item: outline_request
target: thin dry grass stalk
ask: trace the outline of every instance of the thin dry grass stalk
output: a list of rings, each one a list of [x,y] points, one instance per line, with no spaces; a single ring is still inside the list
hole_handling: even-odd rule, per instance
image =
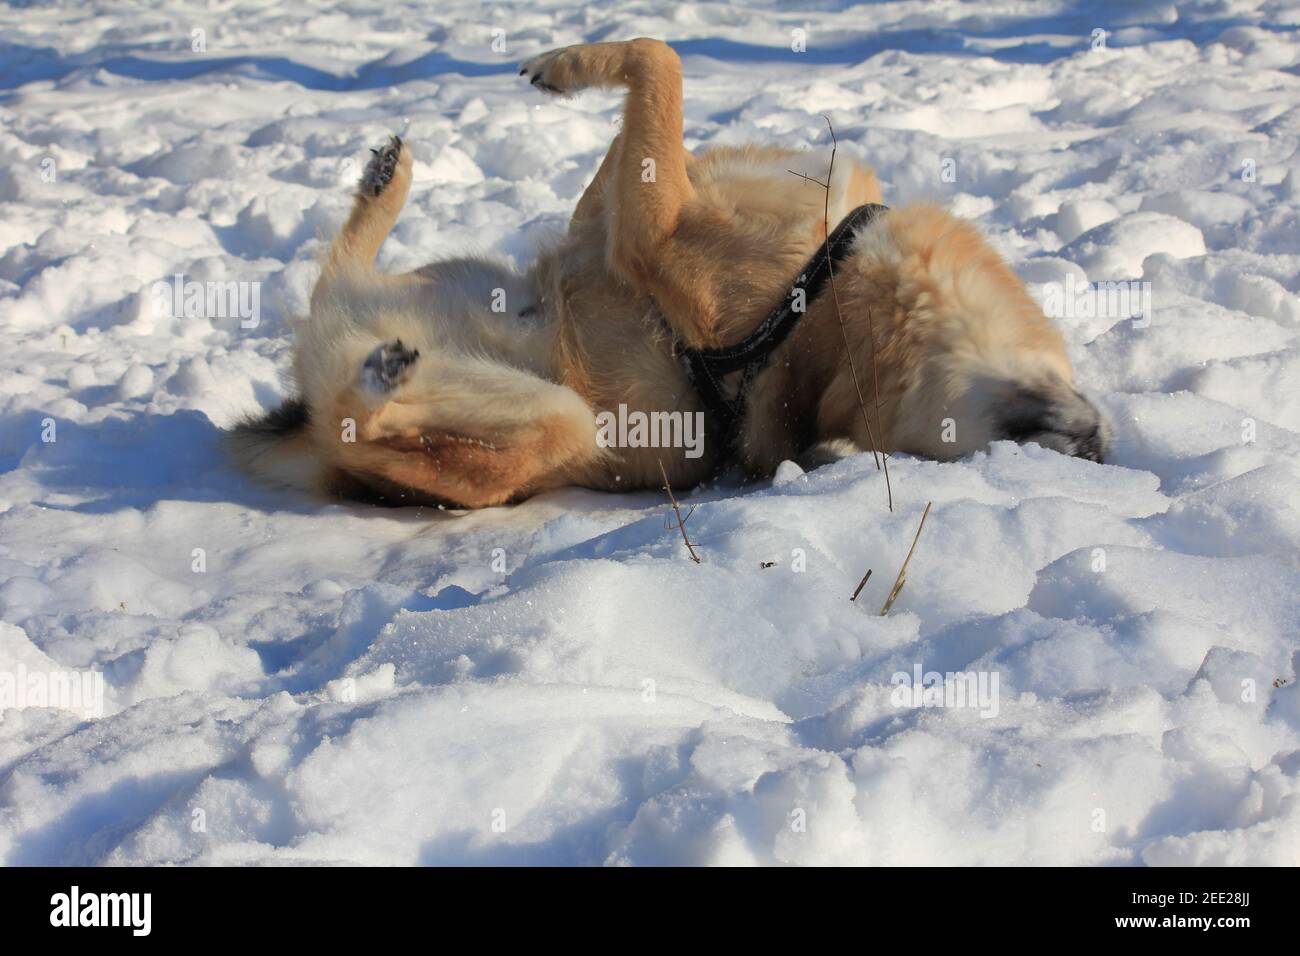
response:
[[[838,143],[831,119],[823,114],[832,138],[832,149],[826,182],[789,169],[792,174],[823,187],[825,193],[824,206],[824,221],[826,233],[827,261],[832,296],[850,370],[862,414],[872,446],[872,455],[878,470],[883,470],[887,493],[888,509],[892,512],[892,490],[888,470],[888,457],[877,438],[877,430],[873,429],[848,338],[835,281],[834,264],[830,257],[829,246],[831,227],[829,220],[829,195]],[[880,404],[873,314],[868,306],[868,328],[871,345],[871,356],[876,424],[880,428]]]
[[[919,525],[911,546],[890,592],[880,612],[880,616],[886,616],[904,586],[906,577],[906,571],[917,545],[922,530],[933,502],[927,502]]]

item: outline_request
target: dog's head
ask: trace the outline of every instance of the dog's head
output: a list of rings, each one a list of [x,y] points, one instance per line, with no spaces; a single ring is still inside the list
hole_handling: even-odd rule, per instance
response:
[[[941,459],[959,458],[1000,439],[1029,442],[1094,461],[1106,459],[1112,434],[1100,411],[1076,389],[1062,338],[1002,258],[970,224],[930,205],[893,209],[860,235],[852,252],[851,285],[865,303],[893,303],[889,308],[873,307],[878,346],[875,360],[883,404],[894,412],[885,422],[889,444],[899,450]],[[859,361],[868,388],[874,388],[870,354],[864,350]]]

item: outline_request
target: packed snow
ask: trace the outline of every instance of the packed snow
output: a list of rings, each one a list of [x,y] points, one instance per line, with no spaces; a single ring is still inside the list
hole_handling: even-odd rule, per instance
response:
[[[307,863],[794,864],[1296,864],[1300,859],[1300,171],[1300,6],[1275,0],[820,3],[345,2],[329,9],[272,2],[139,4],[94,0],[0,11],[0,685],[0,860],[7,864]],[[1116,452],[1104,466],[1006,442],[954,464],[892,458],[893,512],[870,455],[744,487],[727,480],[680,494],[701,563],[691,562],[664,494],[559,491],[514,507],[467,513],[325,504],[253,487],[221,457],[218,429],[285,396],[291,322],[304,312],[322,243],[340,223],[368,148],[399,132],[415,151],[415,188],[380,263],[393,271],[474,249],[521,262],[563,224],[617,129],[616,95],[546,101],[515,74],[517,62],[555,45],[643,35],[672,41],[685,62],[688,147],[759,140],[829,154],[828,116],[843,152],[875,165],[890,203],[929,197],[976,221],[1050,309],[1067,338],[1081,386],[1114,420]],[[230,281],[244,296],[221,314],[185,291]],[[931,500],[904,588],[886,617],[879,612]],[[1112,308],[1113,283],[1134,295]]]

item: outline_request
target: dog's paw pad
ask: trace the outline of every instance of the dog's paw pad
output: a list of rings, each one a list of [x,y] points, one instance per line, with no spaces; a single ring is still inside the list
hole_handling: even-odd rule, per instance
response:
[[[376,347],[365,360],[362,370],[362,384],[370,392],[383,393],[389,392],[404,382],[408,375],[410,368],[419,356],[419,351],[407,349],[399,339]]]
[[[365,194],[378,197],[391,181],[397,168],[402,153],[403,143],[398,136],[392,135],[383,147],[371,150],[373,155],[366,167],[361,178],[360,187]]]

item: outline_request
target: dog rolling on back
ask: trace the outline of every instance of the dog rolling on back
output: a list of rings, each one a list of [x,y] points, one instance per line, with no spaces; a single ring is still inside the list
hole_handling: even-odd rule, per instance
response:
[[[719,440],[720,426],[687,377],[675,350],[730,345],[758,327],[835,224],[858,205],[881,202],[875,174],[859,163],[837,159],[827,191],[813,179],[825,176],[824,162],[791,151],[759,147],[720,148],[693,155],[683,148],[681,66],[671,48],[655,40],[564,47],[528,61],[523,70],[539,90],[560,96],[593,87],[626,89],[623,127],[576,209],[567,234],[523,272],[483,259],[447,260],[401,276],[380,274],[373,261],[406,200],[412,178],[410,153],[396,137],[377,153],[362,179],[350,216],[329,250],[311,300],[311,316],[297,326],[293,375],[298,395],[275,412],[237,425],[227,436],[234,458],[261,480],[317,494],[394,503],[437,503],[473,508],[521,500],[542,490],[568,485],[624,491],[660,485],[660,465],[676,488],[696,484],[732,457],[752,475],[770,474],[779,462],[831,444],[956,459],[1000,438],[1032,442],[1099,462],[1107,452],[1108,430],[1097,410],[1075,390],[1064,343],[1010,269],[972,226],[931,205],[904,206],[884,212],[859,229],[835,271],[835,295],[821,294],[747,387],[744,414],[733,443]],[[616,412],[647,416],[703,416],[706,439],[699,448],[604,440],[599,422]],[[859,400],[854,369],[870,380],[867,416]]]

